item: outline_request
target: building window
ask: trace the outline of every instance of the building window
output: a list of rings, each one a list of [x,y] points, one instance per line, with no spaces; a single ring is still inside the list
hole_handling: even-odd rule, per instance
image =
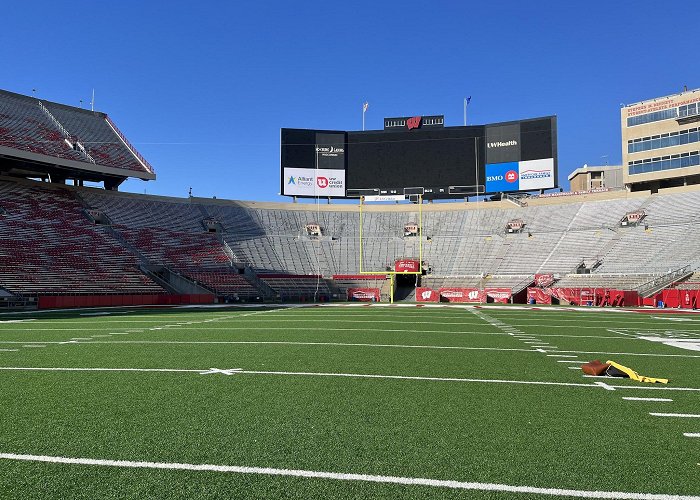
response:
[[[678,108],[674,107],[666,110],[643,114],[627,118],[627,126],[629,127],[647,123],[669,119],[678,117]]]
[[[630,175],[647,173],[695,166],[700,166],[700,151],[693,151],[695,152],[677,154],[649,159],[628,162],[628,170]]]
[[[679,117],[684,117],[697,115],[698,113],[698,103],[694,103],[692,104],[681,106],[679,108]]]
[[[696,128],[648,137],[640,138],[628,141],[628,153],[635,153],[644,151],[695,143],[700,142],[700,129]]]

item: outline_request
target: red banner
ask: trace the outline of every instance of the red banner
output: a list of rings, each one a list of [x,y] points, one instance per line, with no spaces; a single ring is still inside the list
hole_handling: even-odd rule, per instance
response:
[[[377,288],[348,288],[347,292],[348,294],[348,300],[353,301],[380,302],[380,290]]]
[[[534,282],[536,286],[541,287],[546,287],[550,285],[554,282],[554,274],[535,274],[534,278]]]
[[[416,287],[416,301],[421,302],[438,302],[440,299],[440,294],[436,291],[430,288],[424,287]]]
[[[545,289],[539,288],[533,288],[531,287],[527,289],[528,299],[528,303],[543,304],[551,304],[552,302],[551,291]]]
[[[402,259],[395,261],[395,271],[400,273],[401,272],[414,272],[416,273],[420,271],[420,263],[416,260]]]
[[[486,301],[486,295],[483,291],[473,288],[442,288],[439,290],[440,300],[448,302],[469,302],[482,303]]]
[[[484,290],[486,297],[487,297],[493,300],[493,302],[504,303],[508,303],[512,295],[512,290],[509,288],[487,288]]]

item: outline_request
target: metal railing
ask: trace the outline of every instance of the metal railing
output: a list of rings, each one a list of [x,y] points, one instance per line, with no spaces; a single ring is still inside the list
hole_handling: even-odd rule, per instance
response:
[[[131,144],[128,140],[117,127],[115,123],[108,117],[110,116],[105,115],[105,120],[110,127],[118,136],[127,149],[134,155],[142,166],[151,174],[156,174],[153,168],[150,164]]]
[[[528,205],[526,201],[524,201],[518,197],[513,196],[507,193],[504,193],[501,197],[521,207],[527,207]]]
[[[655,278],[638,286],[637,289],[638,293],[643,297],[647,296],[672,283],[678,279],[691,273],[691,265],[687,265],[683,267],[667,273],[661,276]]]
[[[515,285],[511,287],[512,293],[518,293],[528,286],[534,282],[534,275],[531,275],[526,278]]]
[[[72,136],[64,126],[53,115],[39,99],[38,104],[40,108],[50,119],[52,122],[59,130],[67,141],[73,146],[73,150],[84,156],[87,160],[94,164],[96,164],[95,160],[92,157],[76,140],[76,142],[80,147],[76,148],[72,141]]]

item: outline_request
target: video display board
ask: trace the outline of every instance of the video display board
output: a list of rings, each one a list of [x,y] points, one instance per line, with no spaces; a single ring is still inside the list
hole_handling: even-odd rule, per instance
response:
[[[281,129],[281,193],[290,196],[357,197],[364,195],[422,194],[424,199],[443,198],[459,198],[475,194],[477,189],[480,194],[548,189],[557,187],[556,116],[477,126],[435,128],[407,127],[420,121],[407,121],[407,126],[377,131],[348,132],[295,129]]]

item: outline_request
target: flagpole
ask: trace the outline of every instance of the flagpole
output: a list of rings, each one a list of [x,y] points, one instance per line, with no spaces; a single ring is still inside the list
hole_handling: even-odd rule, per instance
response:
[[[362,129],[364,132],[365,128],[365,113],[368,108],[368,102],[366,101],[364,101],[362,105]]]
[[[467,109],[469,102],[470,104],[471,96],[464,98],[464,126],[468,125],[467,124]]]

